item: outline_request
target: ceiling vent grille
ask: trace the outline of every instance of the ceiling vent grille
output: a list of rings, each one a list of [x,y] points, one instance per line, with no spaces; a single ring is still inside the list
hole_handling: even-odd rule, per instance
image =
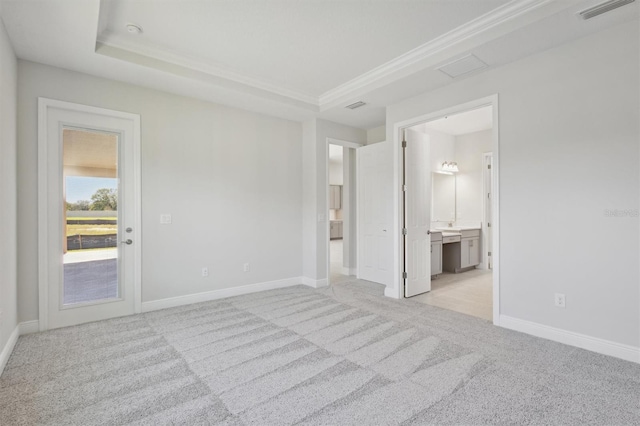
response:
[[[366,103],[362,101],[358,101],[358,102],[353,103],[349,105],[345,106],[345,108],[352,109],[352,110],[355,109],[359,108],[365,105],[366,105]]]
[[[474,55],[468,55],[466,56],[444,65],[437,69],[452,78],[456,78],[474,71],[486,68],[489,66]]]
[[[582,19],[586,20],[605,13],[620,7],[634,2],[636,0],[611,0],[579,12],[578,14]]]

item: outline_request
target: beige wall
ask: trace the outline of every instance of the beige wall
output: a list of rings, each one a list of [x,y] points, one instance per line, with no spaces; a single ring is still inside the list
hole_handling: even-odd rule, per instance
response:
[[[16,113],[17,91],[17,62],[2,20],[0,18],[0,313],[0,352],[1,354],[17,325],[17,302],[16,298],[17,286],[17,232],[16,199],[17,195],[16,174]],[[0,373],[4,366],[0,365]]]
[[[634,347],[640,346],[640,278],[638,269],[640,221],[634,214],[615,216],[606,213],[613,210],[636,212],[639,207],[640,141],[639,23],[635,20],[454,83],[444,88],[387,107],[387,135],[392,138],[393,124],[495,94],[499,95],[500,183],[500,312],[508,317]],[[554,307],[555,292],[566,294],[566,309]]]
[[[145,302],[256,283],[299,277],[302,271],[302,247],[301,124],[131,85],[25,61],[19,61],[18,159],[19,217],[18,227],[21,237],[19,252],[19,321],[33,320],[38,318],[37,266],[37,97],[43,97],[140,114],[142,130],[142,293]],[[159,225],[159,216],[164,213],[172,214],[172,225]],[[201,267],[209,267],[209,277],[201,277]],[[245,261],[251,264],[250,273],[242,272]]]

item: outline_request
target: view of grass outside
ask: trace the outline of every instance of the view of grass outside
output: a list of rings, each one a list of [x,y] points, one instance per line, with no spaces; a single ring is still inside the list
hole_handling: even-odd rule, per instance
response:
[[[80,235],[100,235],[113,234],[117,233],[117,224],[90,224],[86,225],[76,224],[67,224],[67,236]],[[99,218],[87,218],[77,217],[73,219],[76,220],[91,221]],[[112,217],[102,217],[98,219],[115,220],[118,218]]]
[[[115,247],[115,237],[117,233],[117,218],[113,213],[117,208],[117,180],[110,178],[88,178],[68,177],[66,183],[67,202],[66,207],[67,211],[74,212],[73,216],[67,215],[66,233],[67,241],[67,247],[69,251],[96,250]],[[109,215],[102,216],[95,214],[99,211],[103,211]]]

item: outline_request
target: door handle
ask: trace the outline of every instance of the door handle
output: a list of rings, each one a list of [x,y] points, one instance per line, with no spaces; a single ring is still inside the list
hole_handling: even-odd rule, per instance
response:
[[[124,241],[121,241],[122,244],[125,244],[130,245],[134,242],[130,239],[128,239]]]

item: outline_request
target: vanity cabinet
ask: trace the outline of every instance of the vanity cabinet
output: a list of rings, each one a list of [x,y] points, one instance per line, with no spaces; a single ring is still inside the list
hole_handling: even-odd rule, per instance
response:
[[[465,238],[461,239],[460,248],[460,268],[462,269],[478,265],[480,262],[480,256],[479,237],[474,237],[470,238]]]
[[[443,242],[442,233],[436,232],[431,232],[431,276],[438,275],[442,273],[442,258]]]
[[[443,269],[448,272],[454,272],[456,273],[471,269],[480,264],[481,259],[480,240],[480,229],[472,229],[470,230],[461,230],[457,242],[446,240],[443,249]]]
[[[330,221],[330,239],[342,239],[343,237],[343,222],[341,221],[332,221],[334,220]]]
[[[330,185],[329,200],[329,209],[342,209],[342,185]]]

